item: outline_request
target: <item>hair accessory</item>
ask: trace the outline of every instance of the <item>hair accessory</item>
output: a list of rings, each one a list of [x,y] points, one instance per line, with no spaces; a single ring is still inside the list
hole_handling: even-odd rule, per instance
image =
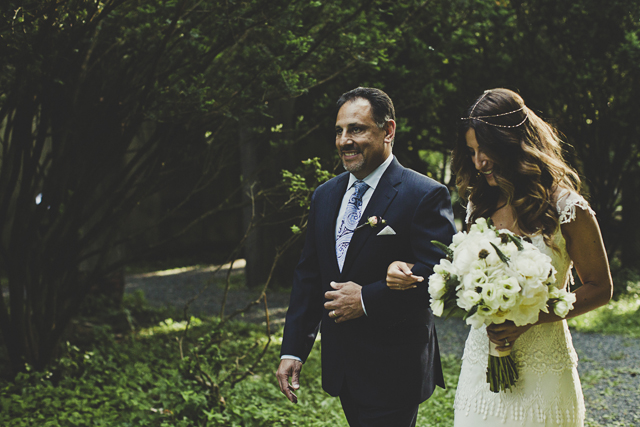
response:
[[[521,126],[528,118],[528,114],[525,110],[525,116],[523,120],[519,123],[515,125],[502,125],[488,122],[488,121],[482,119],[488,118],[492,118],[499,117],[516,113],[522,111],[525,107],[524,105],[518,109],[509,112],[498,114],[493,115],[477,116],[470,116],[465,118],[461,118],[461,120],[470,120],[474,119],[489,125],[497,127],[506,128],[513,128]],[[484,96],[484,94],[477,103],[472,107],[471,113],[472,115],[476,106]]]
[[[472,115],[475,109],[478,104],[490,91],[491,90],[485,90],[483,94],[473,106],[470,113],[470,117]]]

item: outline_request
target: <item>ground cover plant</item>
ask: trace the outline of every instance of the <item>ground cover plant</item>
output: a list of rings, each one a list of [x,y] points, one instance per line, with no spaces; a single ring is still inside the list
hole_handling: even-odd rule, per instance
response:
[[[181,319],[181,310],[149,307],[141,293],[126,295],[123,307],[111,307],[96,315],[97,307],[109,305],[98,300],[88,305],[67,338],[62,357],[42,373],[29,369],[12,380],[0,379],[0,425],[11,426],[263,426],[347,426],[338,401],[321,390],[320,338],[303,369],[298,405],[290,404],[281,394],[277,386],[274,373],[278,363],[280,342],[282,335],[281,327],[272,326],[271,334],[267,335],[265,326],[236,320],[221,325],[219,318],[191,318],[188,322]],[[637,316],[640,305],[638,294],[632,285],[629,291],[602,307],[569,322],[573,331],[624,335],[630,337],[640,337],[640,321]],[[461,361],[455,356],[444,353],[443,360],[447,390],[437,389],[433,397],[420,406],[418,426],[450,426],[453,422],[453,403]],[[638,372],[615,375],[605,370],[593,370],[582,378],[586,390],[605,380]],[[614,384],[607,389],[618,390],[620,385]],[[189,329],[185,337],[184,330],[188,323]]]
[[[347,426],[338,401],[322,391],[320,369],[320,339],[304,367],[298,405],[291,404],[280,394],[274,375],[279,357],[280,328],[267,337],[264,326],[235,321],[221,326],[218,319],[190,319],[187,338],[183,332],[187,322],[168,319],[153,323],[164,314],[172,314],[163,309],[148,309],[139,294],[127,299],[125,306],[136,330],[127,334],[116,333],[110,324],[94,325],[90,331],[81,330],[67,342],[64,356],[44,372],[27,371],[19,374],[14,381],[0,380],[0,425],[7,426],[246,426]],[[452,406],[460,361],[445,355],[443,359],[448,390],[436,390],[435,396],[420,407],[421,426],[450,425],[453,417]],[[212,393],[212,382],[220,383],[219,396]],[[242,380],[221,382],[223,378],[237,379],[242,376]],[[266,345],[264,356],[256,362]]]

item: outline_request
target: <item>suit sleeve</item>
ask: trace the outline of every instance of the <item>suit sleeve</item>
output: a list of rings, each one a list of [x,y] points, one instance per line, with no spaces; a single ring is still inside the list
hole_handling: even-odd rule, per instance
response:
[[[322,316],[324,299],[321,284],[321,277],[317,251],[315,225],[315,217],[316,193],[313,194],[311,204],[304,247],[299,261],[294,271],[294,277],[289,306],[286,317],[281,350],[281,355],[290,355],[299,357],[303,362],[307,359],[316,337]]]
[[[424,282],[418,284],[417,288],[403,291],[392,290],[387,287],[385,279],[362,288],[362,295],[369,319],[391,325],[401,321],[413,312],[429,307],[429,298],[427,279],[433,272],[433,268],[440,260],[445,255],[430,242],[436,240],[448,245],[456,231],[449,193],[445,186],[438,185],[435,189],[424,195],[417,208],[413,217],[410,232],[409,240],[415,264],[411,272],[425,278]]]

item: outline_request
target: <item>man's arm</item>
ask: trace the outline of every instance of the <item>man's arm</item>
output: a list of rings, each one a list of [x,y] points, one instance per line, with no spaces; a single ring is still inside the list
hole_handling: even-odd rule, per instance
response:
[[[417,284],[416,288],[400,291],[389,289],[384,279],[366,286],[362,288],[362,297],[369,318],[389,324],[397,323],[407,316],[411,312],[428,307],[429,303],[428,287],[426,281],[427,277],[432,274],[433,268],[440,260],[445,255],[430,242],[436,240],[448,245],[456,231],[453,219],[450,197],[447,188],[439,184],[435,189],[424,196],[414,214],[409,238],[412,250],[415,256],[415,264],[412,269],[413,275],[425,277],[425,281]]]
[[[303,363],[307,359],[316,337],[323,311],[324,298],[322,292],[320,270],[316,247],[315,224],[316,213],[315,204],[316,193],[313,194],[311,204],[304,247],[299,261],[294,272],[294,277],[289,306],[286,317],[281,350],[281,356],[297,356]]]

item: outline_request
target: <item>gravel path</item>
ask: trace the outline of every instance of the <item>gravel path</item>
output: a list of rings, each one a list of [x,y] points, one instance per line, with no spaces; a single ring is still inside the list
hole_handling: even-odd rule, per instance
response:
[[[607,426],[624,427],[640,426],[640,340],[621,336],[580,333],[572,333],[573,341],[580,359],[578,368],[584,392],[587,411],[587,427]],[[181,308],[193,297],[201,293],[190,305],[190,312],[198,316],[214,315],[219,313],[224,291],[225,273],[212,274],[212,268],[186,268],[146,274],[127,276],[126,281],[126,292],[143,291],[146,299],[151,305],[158,306],[170,305]],[[461,355],[469,328],[462,321],[437,319],[438,337],[442,353]],[[289,293],[267,292],[271,325],[279,325],[283,323],[289,300]],[[225,310],[227,314],[244,307],[259,296],[260,290],[249,291],[236,284],[229,293]],[[243,316],[244,321],[264,322],[264,308],[260,305],[254,307]],[[239,264],[232,275],[232,283],[240,283],[243,265]]]

